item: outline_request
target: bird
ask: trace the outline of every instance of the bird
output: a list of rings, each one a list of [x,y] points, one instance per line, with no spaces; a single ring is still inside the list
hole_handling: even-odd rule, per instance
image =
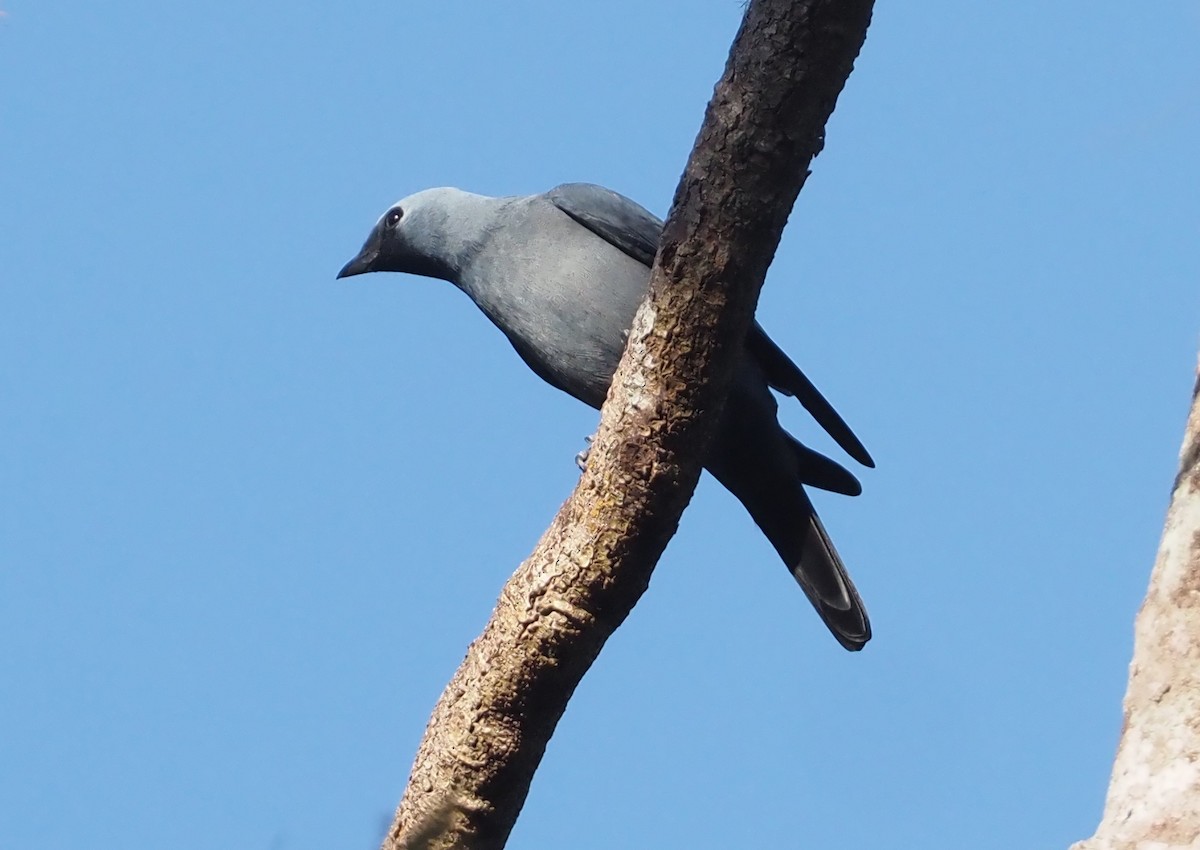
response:
[[[569,182],[537,195],[493,197],[447,187],[422,190],[391,205],[375,223],[359,252],[337,273],[339,279],[375,272],[399,272],[445,280],[462,290],[504,335],[531,370],[554,387],[599,410],[625,347],[635,313],[646,292],[663,222],[635,201],[602,186]],[[717,430],[704,461],[705,469],[738,499],[768,539],[834,637],[846,650],[859,651],[872,636],[865,607],[804,487],[808,486],[851,496],[861,493],[859,480],[841,464],[802,444],[779,424],[774,392],[795,397],[847,454],[866,467],[875,467],[874,460],[843,419],[756,320],[747,333]]]

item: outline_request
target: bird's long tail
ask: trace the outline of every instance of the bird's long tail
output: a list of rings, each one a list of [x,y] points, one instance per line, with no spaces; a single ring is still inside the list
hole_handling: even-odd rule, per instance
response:
[[[734,492],[771,543],[834,637],[849,651],[861,650],[871,636],[871,628],[862,600],[804,488],[805,484],[846,492],[855,491],[828,485],[842,483],[828,473],[836,464],[826,460],[827,467],[811,467],[798,450],[805,448],[793,440],[791,446],[801,459],[799,480],[784,472],[780,464],[761,465],[753,472],[747,472],[754,467],[738,466],[737,481],[722,481]],[[821,474],[811,475],[815,468]]]
[[[851,651],[860,650],[872,636],[869,620],[860,597],[801,482],[790,475],[780,475],[777,467],[760,466],[756,469],[735,464],[730,467],[709,467],[723,484],[738,497],[771,543],[824,622],[842,646]]]
[[[721,424],[706,461],[706,468],[741,502],[764,533],[836,639],[848,650],[859,651],[871,637],[871,627],[860,597],[804,488],[810,486],[856,496],[862,489],[856,478],[841,465],[798,442],[777,423],[774,400],[764,385],[759,392],[759,378],[752,373],[733,387],[723,412]]]
[[[808,515],[792,533],[800,532],[799,557],[795,557],[793,545],[788,546],[790,557],[784,558],[795,579],[835,638],[848,650],[855,651],[862,649],[871,636],[870,623],[861,599],[821,521],[809,502]],[[780,549],[773,537],[772,542]],[[806,495],[802,500],[808,502]]]

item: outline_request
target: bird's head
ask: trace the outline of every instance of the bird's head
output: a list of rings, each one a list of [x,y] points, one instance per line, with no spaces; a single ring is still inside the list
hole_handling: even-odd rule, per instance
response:
[[[378,271],[402,272],[452,280],[456,273],[456,254],[448,225],[457,197],[466,194],[454,189],[430,189],[410,196],[390,206],[372,229],[358,254],[339,271],[337,279]]]

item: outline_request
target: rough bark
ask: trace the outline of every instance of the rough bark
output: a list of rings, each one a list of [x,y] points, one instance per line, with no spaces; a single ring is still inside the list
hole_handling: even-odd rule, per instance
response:
[[[1181,452],[1181,460],[1149,589],[1135,623],[1135,647],[1124,705],[1125,718],[1102,821],[1094,837],[1074,845],[1072,850],[1154,850],[1200,846],[1200,370]]]
[[[636,604],[696,485],[702,457],[731,378],[732,355],[748,329],[762,282],[810,163],[823,144],[825,124],[863,43],[872,5],[871,0],[755,0],[749,6],[674,199],[653,271],[649,295],[638,313],[605,406],[585,474],[537,546],[504,587],[492,617],[439,700],[417,754],[406,791],[384,844],[385,850],[419,847],[501,849],[510,833],[548,741],[575,688],[607,640]]]

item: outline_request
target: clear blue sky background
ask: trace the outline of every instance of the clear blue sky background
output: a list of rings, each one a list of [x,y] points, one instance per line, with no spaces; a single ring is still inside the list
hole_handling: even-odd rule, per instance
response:
[[[741,15],[739,2],[266,2],[244,5],[4,0],[0,45],[0,849],[373,848],[398,798],[429,711],[514,566],[525,557],[578,476],[572,461],[597,414],[533,378],[500,335],[449,284],[395,275],[333,280],[387,204],[422,187],[449,184],[488,194],[532,193],[572,179],[606,183],[664,214]],[[1120,723],[1133,617],[1144,591],[1173,475],[1200,337],[1200,13],[1192,2],[1169,0],[1144,13],[1124,3],[882,4],[764,290],[759,318],[844,413],[879,460],[859,499],[820,494],[817,503],[870,607],[877,637],[860,656],[837,647],[739,504],[707,478],[643,600],[579,689],[544,759],[512,847],[690,847],[1056,848],[1090,834],[1099,816]],[[790,401],[784,423],[818,447],[834,449]]]

